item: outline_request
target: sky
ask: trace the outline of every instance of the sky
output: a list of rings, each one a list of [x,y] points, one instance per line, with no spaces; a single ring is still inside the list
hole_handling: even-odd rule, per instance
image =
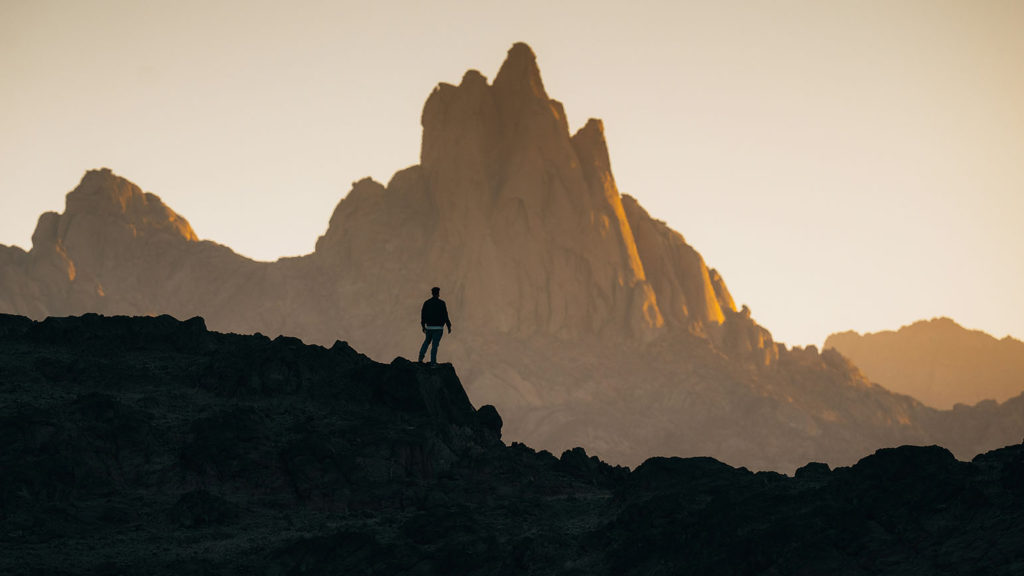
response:
[[[821,345],[828,333],[842,331],[875,332],[942,315],[998,337],[1024,336],[1024,1],[988,0],[701,2],[496,1],[352,2],[0,0],[0,244],[28,247],[39,214],[64,210],[64,197],[89,169],[107,167],[156,195],[190,222],[197,235],[260,261],[309,253],[350,184],[368,175],[385,184],[396,171],[419,162],[421,106],[437,82],[457,83],[471,67],[492,80],[512,43],[525,40],[534,50],[549,95],[563,102],[573,132],[591,117],[602,118],[619,191],[636,197],[651,214],[678,231],[721,273],[738,304],[748,304],[756,320],[787,345]]]

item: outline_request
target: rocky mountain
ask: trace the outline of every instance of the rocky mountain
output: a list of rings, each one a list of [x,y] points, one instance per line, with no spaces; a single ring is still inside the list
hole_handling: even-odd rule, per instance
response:
[[[441,356],[457,365],[473,402],[496,405],[505,418],[505,437],[557,452],[578,445],[616,464],[636,465],[651,455],[712,456],[734,465],[788,472],[810,460],[849,465],[882,446],[940,443],[965,459],[1024,437],[1024,401],[945,414],[874,385],[838,353],[786,348],[734,301],[724,281],[684,239],[616,188],[601,122],[594,119],[570,135],[563,106],[546,94],[533,51],[516,43],[491,84],[477,71],[467,71],[459,85],[439,84],[424,104],[421,163],[396,173],[387,185],[363,179],[339,202],[313,254],[270,263],[254,262],[210,241],[200,241],[185,220],[154,196],[108,170],[90,171],[68,195],[64,213],[41,216],[30,252],[0,246],[0,310],[39,319],[55,315],[102,314],[202,316],[211,328],[228,333],[285,335],[328,346],[341,337],[374,358],[411,357],[419,348],[418,312],[432,285],[441,287],[454,321],[454,334],[444,337]]]
[[[502,440],[502,416],[490,405],[475,410],[450,363],[433,368],[398,359],[388,364],[375,363],[342,341],[326,347],[303,344],[295,338],[208,332],[202,318],[84,316],[37,321],[0,314],[0,573],[12,575],[201,574],[750,574],[1020,574],[1024,564],[1024,445],[1007,446],[962,463],[940,446],[884,448],[843,469],[810,462],[790,476],[734,468],[710,458],[651,458],[633,470],[611,466],[577,448],[555,455]]]
[[[824,348],[833,348],[854,361],[867,377],[891,390],[912,396],[929,406],[948,410],[958,404],[970,405],[985,401],[1003,402],[1024,392],[1024,342],[1008,337],[999,340],[981,331],[967,329],[948,318],[937,318],[905,326],[896,331],[860,334],[850,331],[829,335]]]

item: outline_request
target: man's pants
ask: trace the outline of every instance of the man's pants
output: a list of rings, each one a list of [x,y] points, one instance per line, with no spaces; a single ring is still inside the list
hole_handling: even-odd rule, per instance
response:
[[[419,354],[419,361],[422,361],[426,352],[428,346],[432,343],[431,354],[431,363],[436,363],[437,350],[443,333],[443,328],[429,328],[425,330],[425,339],[421,347]]]

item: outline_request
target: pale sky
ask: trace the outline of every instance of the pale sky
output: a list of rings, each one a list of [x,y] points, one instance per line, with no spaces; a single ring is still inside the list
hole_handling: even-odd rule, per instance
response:
[[[385,184],[394,172],[418,162],[422,105],[437,82],[457,83],[473,67],[492,80],[512,43],[525,40],[534,49],[549,96],[563,101],[573,132],[590,117],[603,118],[618,187],[681,233],[724,277],[738,304],[745,303],[778,340],[791,345],[820,344],[829,333],[843,330],[878,331],[941,315],[999,337],[1024,334],[1024,1],[921,1],[608,2],[586,1],[348,2],[0,0],[0,243],[28,248],[38,215],[64,209],[64,197],[90,168],[108,167],[159,197],[189,220],[197,234],[259,260],[309,253],[350,184],[368,175]]]

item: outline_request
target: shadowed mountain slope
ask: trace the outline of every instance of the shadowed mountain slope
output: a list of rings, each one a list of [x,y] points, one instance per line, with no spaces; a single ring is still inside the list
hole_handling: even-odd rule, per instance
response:
[[[713,456],[735,465],[789,472],[810,459],[845,465],[880,447],[911,443],[940,443],[964,458],[1020,439],[1024,432],[1024,402],[956,414],[940,413],[872,384],[838,354],[784,348],[742,308],[738,310],[723,279],[683,238],[616,189],[601,122],[593,119],[571,136],[561,103],[547,97],[533,52],[524,44],[514,45],[492,84],[472,70],[457,85],[439,84],[424,104],[421,163],[396,173],[387,185],[363,179],[339,202],[312,255],[256,263],[210,241],[200,241],[182,217],[110,170],[90,171],[68,196],[64,213],[41,216],[31,252],[0,246],[0,310],[32,317],[88,313],[201,317],[217,331],[293,336],[328,346],[341,335],[376,359],[414,353],[420,344],[419,309],[431,286],[439,285],[452,313],[454,333],[442,342],[441,357],[457,365],[472,400],[497,406],[505,417],[507,437],[556,451],[580,445],[614,463],[634,465],[653,455]],[[950,438],[951,417],[965,434]]]
[[[846,469],[808,463],[791,476],[733,468],[710,458],[651,458],[632,471],[609,466],[578,448],[555,455],[501,442],[502,418],[491,406],[474,409],[450,364],[429,368],[398,358],[386,365],[373,362],[341,341],[326,349],[285,337],[244,336],[207,331],[201,318],[83,316],[36,321],[0,314],[0,572],[11,575],[130,574],[800,574],[1019,574],[1024,564],[1024,445],[1009,446],[960,463],[944,448],[906,446],[878,451]]]
[[[920,321],[895,331],[861,334],[851,331],[829,335],[824,348],[834,348],[855,362],[869,378],[891,390],[910,395],[927,405],[943,409],[952,408],[956,403],[973,404],[986,400],[1003,402],[1024,392],[1024,342],[1008,337],[999,340],[983,332],[964,328],[948,318],[938,318],[928,321]]]

